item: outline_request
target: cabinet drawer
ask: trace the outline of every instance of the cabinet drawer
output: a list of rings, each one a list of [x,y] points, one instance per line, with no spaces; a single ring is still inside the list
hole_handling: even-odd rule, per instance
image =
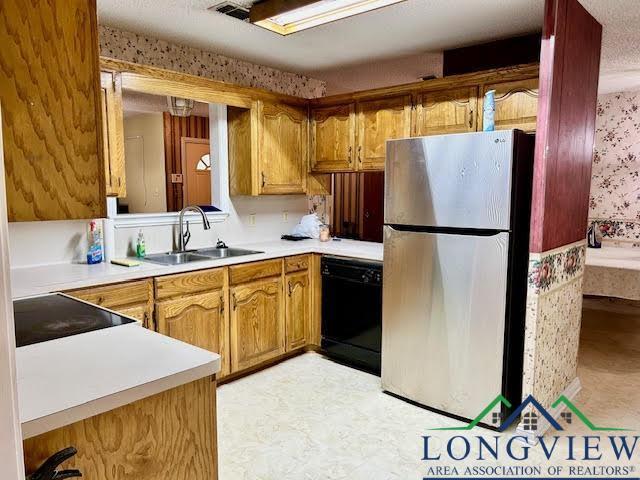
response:
[[[285,273],[293,272],[301,270],[305,270],[309,268],[309,255],[297,255],[299,256],[285,257]]]
[[[230,284],[235,285],[235,284],[244,283],[263,278],[274,276],[281,275],[282,271],[282,259],[273,259],[275,260],[270,260],[233,266],[229,267]]]
[[[133,282],[123,283],[82,289],[64,292],[68,295],[109,309],[116,310],[120,307],[137,304],[143,304],[151,301],[152,291],[151,280],[142,280]]]
[[[224,283],[224,268],[218,268],[216,269],[204,270],[181,274],[169,275],[155,278],[155,296],[158,301],[163,299],[222,288]]]

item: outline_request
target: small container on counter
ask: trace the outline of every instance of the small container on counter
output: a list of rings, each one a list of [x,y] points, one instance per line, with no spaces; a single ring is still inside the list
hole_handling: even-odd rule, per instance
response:
[[[330,240],[331,236],[330,237],[330,232],[329,225],[323,224],[319,226],[319,240],[323,242],[326,242]]]

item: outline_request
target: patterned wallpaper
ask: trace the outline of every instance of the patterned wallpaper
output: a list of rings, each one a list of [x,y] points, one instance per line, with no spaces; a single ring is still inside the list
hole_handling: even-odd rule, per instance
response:
[[[99,29],[100,52],[102,56],[181,72],[244,86],[260,88],[280,93],[306,98],[324,97],[326,90],[325,82],[300,75],[281,71],[271,68],[223,56],[215,53],[181,45],[101,25]]]
[[[599,96],[598,100],[595,147],[592,173],[589,218],[591,222],[596,222],[604,238],[608,238],[626,242],[638,242],[640,238],[640,92],[624,92]]]

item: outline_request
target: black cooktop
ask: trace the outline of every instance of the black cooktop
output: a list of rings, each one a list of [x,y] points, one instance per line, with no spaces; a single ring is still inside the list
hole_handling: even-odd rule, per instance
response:
[[[53,294],[13,301],[15,324],[16,346],[20,347],[106,328],[131,323],[135,320],[110,312],[99,307],[79,301],[61,294]]]

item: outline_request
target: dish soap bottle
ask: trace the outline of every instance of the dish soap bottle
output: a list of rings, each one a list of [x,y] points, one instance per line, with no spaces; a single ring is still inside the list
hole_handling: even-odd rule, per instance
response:
[[[136,257],[139,258],[144,258],[146,254],[146,249],[144,237],[142,229],[140,229],[138,235],[136,247]]]
[[[87,236],[88,243],[87,260],[87,264],[97,264],[103,262],[103,251],[101,229],[99,223],[95,220],[91,220],[88,225]]]

